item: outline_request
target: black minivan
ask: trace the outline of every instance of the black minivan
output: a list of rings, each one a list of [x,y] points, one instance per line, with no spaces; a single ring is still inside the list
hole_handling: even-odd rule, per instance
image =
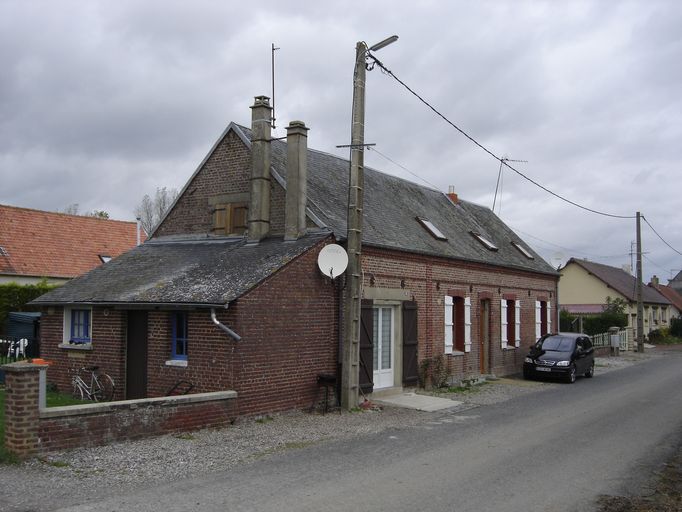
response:
[[[594,374],[594,350],[590,339],[587,335],[578,333],[556,333],[544,335],[532,346],[530,352],[525,358],[523,368],[523,376],[527,379],[542,377],[558,377],[569,383],[575,382],[577,375],[583,375],[591,378]]]

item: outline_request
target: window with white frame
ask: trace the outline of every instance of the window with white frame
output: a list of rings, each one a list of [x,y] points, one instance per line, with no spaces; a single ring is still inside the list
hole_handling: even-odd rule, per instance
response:
[[[551,321],[551,301],[536,301],[535,306],[535,320],[536,330],[535,334],[537,339],[544,335],[552,332]]]
[[[471,301],[470,297],[451,296],[445,296],[444,301],[444,321],[445,353],[447,354],[471,352]]]
[[[507,299],[501,299],[501,345],[502,349],[520,347],[520,312],[521,306],[519,300]]]
[[[64,343],[75,344],[87,344],[92,342],[92,309],[83,307],[82,308],[65,308],[64,312],[63,339]]]

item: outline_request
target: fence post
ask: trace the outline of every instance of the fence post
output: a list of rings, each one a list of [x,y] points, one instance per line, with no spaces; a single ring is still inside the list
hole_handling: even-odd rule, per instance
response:
[[[39,435],[40,409],[40,375],[42,366],[24,362],[18,362],[2,366],[6,373],[5,422],[5,448],[10,452],[22,458],[32,455],[38,451],[40,442]]]

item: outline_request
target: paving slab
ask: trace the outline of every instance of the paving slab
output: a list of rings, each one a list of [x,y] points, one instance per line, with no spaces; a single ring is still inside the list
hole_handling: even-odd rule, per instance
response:
[[[442,398],[408,392],[380,398],[372,401],[378,404],[382,404],[392,406],[420,410],[420,411],[431,412],[447,409],[461,405],[463,402],[445,398]]]

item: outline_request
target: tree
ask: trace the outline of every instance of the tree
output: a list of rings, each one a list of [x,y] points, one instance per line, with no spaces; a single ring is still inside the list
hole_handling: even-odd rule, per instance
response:
[[[585,333],[592,335],[607,332],[610,327],[626,327],[628,323],[627,315],[625,312],[627,303],[624,299],[607,297],[603,312],[601,314],[585,318],[583,325]]]
[[[161,220],[169,209],[178,196],[178,192],[175,188],[170,189],[163,187],[157,189],[153,200],[147,193],[143,197],[140,204],[135,208],[134,213],[140,220],[141,225],[145,232],[149,235]]]
[[[79,215],[88,217],[92,217],[104,219],[110,219],[109,213],[104,210],[95,209],[90,212],[82,213],[79,212],[80,206],[78,203],[72,203],[66,207],[62,210],[57,210],[57,213],[62,213],[70,215]]]

